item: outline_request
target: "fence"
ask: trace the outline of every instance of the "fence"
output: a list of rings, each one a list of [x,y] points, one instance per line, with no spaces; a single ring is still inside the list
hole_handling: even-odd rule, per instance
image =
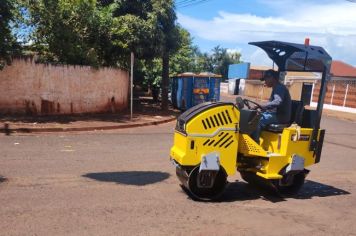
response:
[[[324,104],[332,105],[335,106],[352,108],[356,108],[356,81],[352,80],[336,80],[329,82],[327,86],[327,92],[325,98]],[[313,97],[313,102],[317,102],[319,93],[320,91],[320,83],[318,83],[314,86]]]
[[[6,66],[0,73],[0,113],[5,114],[11,114],[15,113],[26,114],[63,114],[113,112],[119,111],[127,108],[128,104],[129,82],[129,75],[127,71],[120,70],[112,68],[93,69],[85,66],[57,66],[41,64],[36,64],[33,60],[27,59],[15,59],[10,66]]]
[[[328,83],[327,88],[327,92],[325,98],[324,104],[326,105],[325,108],[343,111],[351,112],[355,113],[356,103],[356,80],[333,80]],[[255,80],[247,81],[246,82],[244,95],[248,97],[256,98],[260,100],[268,100],[271,93],[271,89],[264,86],[263,82]],[[304,81],[303,80],[297,81],[296,80],[286,85],[289,90],[292,100],[300,100]],[[312,106],[315,106],[318,99],[320,88],[320,84],[319,82],[313,85]]]

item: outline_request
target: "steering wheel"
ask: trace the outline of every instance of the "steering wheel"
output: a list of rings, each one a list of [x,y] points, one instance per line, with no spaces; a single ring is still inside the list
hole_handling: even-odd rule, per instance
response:
[[[262,106],[259,104],[255,102],[248,99],[243,99],[244,106],[245,105],[246,105],[248,109],[253,110],[253,109],[257,110],[258,109],[262,111],[263,110],[264,110]],[[256,106],[254,108],[250,105],[252,104]]]

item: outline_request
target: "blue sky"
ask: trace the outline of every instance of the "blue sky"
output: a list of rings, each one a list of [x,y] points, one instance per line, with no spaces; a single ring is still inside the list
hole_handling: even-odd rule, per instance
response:
[[[344,61],[352,65],[356,66],[356,4],[346,0],[210,0],[195,6],[177,8],[178,22],[191,33],[194,39],[194,43],[204,52],[208,52],[215,46],[220,45],[233,51],[238,51],[242,53],[243,60],[251,62],[256,65],[271,65],[271,61],[267,57],[261,50],[247,44],[251,41],[278,40],[299,43],[303,43],[306,37],[311,38],[311,44],[323,46],[334,59]]]

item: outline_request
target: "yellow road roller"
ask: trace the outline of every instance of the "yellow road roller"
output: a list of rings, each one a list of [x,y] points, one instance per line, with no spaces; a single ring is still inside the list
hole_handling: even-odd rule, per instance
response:
[[[250,44],[262,48],[277,66],[280,72],[294,71],[301,72],[316,72],[321,74],[320,86],[317,105],[316,109],[306,108],[301,101],[292,101],[292,117],[289,123],[269,125],[261,132],[260,143],[254,141],[251,136],[257,125],[261,114],[258,110],[252,108],[259,104],[247,99],[237,98],[236,103],[216,102],[204,103],[193,107],[181,114],[177,120],[174,136],[174,144],[170,151],[170,158],[176,169],[176,174],[182,185],[195,200],[215,200],[221,196],[227,184],[227,177],[234,175],[238,171],[243,179],[251,184],[260,183],[267,184],[280,194],[285,195],[296,194],[302,186],[309,171],[306,168],[320,161],[325,131],[320,126],[327,82],[330,77],[330,68],[332,59],[322,47],[316,46],[276,41],[251,42]]]

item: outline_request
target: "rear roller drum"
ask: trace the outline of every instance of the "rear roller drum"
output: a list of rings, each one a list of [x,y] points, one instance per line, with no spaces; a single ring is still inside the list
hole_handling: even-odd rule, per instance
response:
[[[177,168],[177,176],[186,190],[188,190],[192,198],[196,200],[208,201],[215,200],[220,197],[225,189],[227,182],[227,176],[225,172],[221,169],[218,171],[203,171],[199,172],[199,166],[197,166],[190,171],[184,170]]]
[[[242,179],[251,184],[259,186],[275,191],[279,194],[287,196],[291,196],[297,194],[303,185],[306,177],[309,171],[305,170],[297,173],[291,173],[283,175],[283,179],[273,180],[269,180],[258,176],[253,172],[242,171],[240,172]]]
[[[297,194],[302,187],[305,181],[305,179],[309,171],[305,170],[294,174],[285,174],[282,179],[276,180],[272,180],[272,184],[277,191],[282,195],[291,196]]]

